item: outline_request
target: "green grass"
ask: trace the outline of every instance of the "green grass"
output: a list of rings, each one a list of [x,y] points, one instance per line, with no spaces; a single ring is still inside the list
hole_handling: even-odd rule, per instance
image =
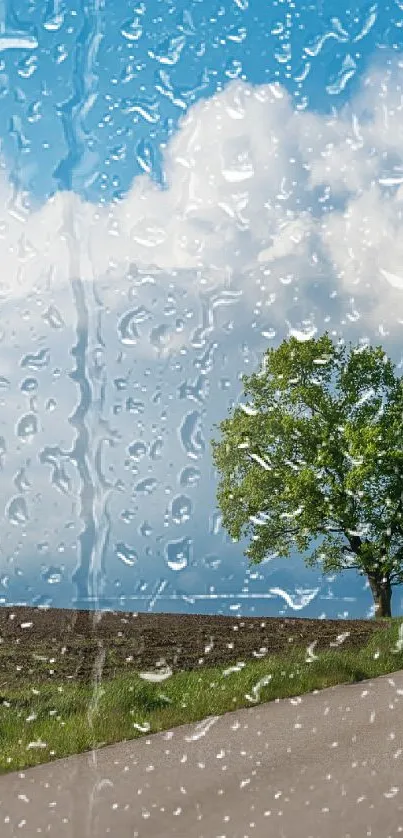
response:
[[[136,675],[124,675],[102,681],[97,685],[65,683],[28,684],[3,688],[0,697],[0,773],[16,770],[126,739],[133,739],[148,732],[152,733],[259,703],[299,695],[343,683],[350,683],[403,669],[403,649],[398,642],[402,618],[389,620],[389,626],[375,633],[365,647],[358,651],[343,651],[342,647],[318,654],[316,659],[309,661],[306,650],[294,649],[285,656],[270,656],[260,660],[248,661],[234,672],[229,665],[176,673],[160,683],[151,683]]]

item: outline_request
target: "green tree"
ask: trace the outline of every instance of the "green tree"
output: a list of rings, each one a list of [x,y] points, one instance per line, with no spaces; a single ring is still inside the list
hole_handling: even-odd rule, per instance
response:
[[[253,564],[271,556],[288,557],[292,549],[310,553],[304,558],[308,566],[321,565],[323,574],[353,569],[368,578],[375,605],[375,618],[391,617],[392,586],[403,582],[403,382],[395,373],[395,367],[382,348],[333,342],[327,332],[320,337],[302,342],[293,337],[265,353],[261,370],[249,376],[242,376],[246,404],[236,406],[220,424],[221,439],[211,441],[214,464],[220,477],[217,498],[225,529],[234,540],[250,536],[250,544],[245,554]]]

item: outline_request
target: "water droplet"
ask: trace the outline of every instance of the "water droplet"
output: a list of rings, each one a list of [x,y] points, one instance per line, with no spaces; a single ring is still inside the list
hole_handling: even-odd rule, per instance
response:
[[[20,388],[23,393],[29,394],[35,392],[38,388],[38,382],[36,378],[32,377],[28,377],[23,381]]]
[[[113,147],[110,152],[110,159],[116,162],[121,161],[126,159],[126,153],[127,149],[125,144],[120,144]]]
[[[131,397],[126,400],[126,411],[133,414],[140,414],[144,413],[145,407],[144,403],[140,401],[136,401]]]
[[[362,27],[358,34],[354,37],[353,42],[355,43],[363,39],[367,35],[374,25],[377,19],[377,4],[374,4],[370,7],[368,15],[364,22]]]
[[[308,605],[318,594],[320,588],[312,589],[305,589],[297,588],[295,594],[292,594],[285,590],[279,587],[274,587],[269,589],[269,593],[274,594],[283,598],[289,607],[290,607],[294,610],[300,610]]]
[[[189,457],[196,459],[205,451],[205,441],[202,433],[201,424],[201,414],[197,411],[192,411],[185,415],[179,429],[179,436],[182,447]]]
[[[142,138],[137,145],[136,152],[136,158],[138,163],[142,170],[148,173],[152,172],[154,167],[155,159],[154,151],[152,145],[143,138]]]
[[[342,43],[349,41],[349,33],[345,30],[343,28],[338,18],[333,18],[332,21],[333,29],[315,37],[311,43],[304,48],[304,52],[311,57],[316,57],[320,52],[328,39],[334,39]]]
[[[61,64],[68,58],[69,54],[68,47],[64,44],[58,44],[55,48],[53,52],[53,57],[56,64]]]
[[[40,542],[37,544],[37,548],[38,552],[48,552],[50,547],[49,542],[43,541],[45,542]]]
[[[125,524],[131,523],[131,521],[135,520],[136,516],[135,512],[131,510],[124,510],[120,515],[121,520],[123,520]]]
[[[222,524],[222,515],[218,512],[214,512],[210,517],[210,525],[209,530],[211,534],[218,534],[221,528]]]
[[[173,521],[177,524],[181,524],[189,520],[190,516],[192,512],[192,504],[191,499],[184,495],[178,495],[172,500],[171,507],[171,513]]]
[[[144,97],[139,97],[135,99],[123,99],[121,103],[121,112],[125,114],[134,114],[142,117],[148,124],[154,124],[159,121],[158,104],[156,101],[147,99]]]
[[[26,501],[23,496],[16,496],[10,500],[6,508],[6,514],[9,519],[12,523],[16,525],[20,525],[26,523],[29,517],[28,512]]]
[[[214,570],[218,569],[222,561],[217,555],[213,554],[207,554],[203,559],[203,564],[208,568]]]
[[[14,484],[17,490],[21,493],[25,491],[31,487],[31,484],[26,476],[24,468],[21,468],[17,473],[14,478]]]
[[[136,551],[131,547],[123,542],[120,542],[115,546],[116,554],[118,557],[125,565],[132,566],[137,562],[138,558]]]
[[[142,441],[133,441],[128,447],[128,453],[132,459],[138,462],[144,457],[147,452],[147,448],[146,444]]]
[[[49,16],[43,23],[44,28],[49,31],[58,31],[62,26],[64,22],[64,13],[58,12]]]
[[[166,346],[169,340],[171,330],[169,326],[165,324],[161,324],[161,325],[151,330],[150,335],[150,343],[159,351],[163,350]]]
[[[31,77],[37,69],[38,63],[38,59],[37,55],[32,55],[23,59],[19,62],[17,73],[23,78],[27,79]]]
[[[185,467],[181,472],[179,476],[179,482],[181,486],[186,487],[193,487],[197,486],[201,478],[201,474],[199,469],[192,467]]]
[[[133,723],[133,728],[137,730],[142,733],[146,733],[150,731],[151,727],[150,722],[146,722],[142,724],[138,723]]]
[[[173,671],[171,667],[166,667],[158,671],[152,672],[145,672],[139,673],[139,677],[146,681],[153,683],[157,683],[162,682],[166,680],[173,675]]]
[[[36,414],[25,414],[19,421],[17,425],[17,435],[23,440],[28,442],[32,440],[34,436],[38,431],[38,420]]]
[[[225,378],[221,378],[223,379],[220,379],[219,384],[220,389],[225,390],[229,389],[231,387],[231,383],[230,379]]]
[[[152,444],[150,448],[150,458],[154,460],[162,459],[161,458],[161,453],[163,445],[163,439],[159,436]]]
[[[175,65],[179,60],[182,51],[186,42],[186,37],[182,35],[183,36],[172,37],[172,36],[166,39],[158,45],[155,51],[149,50],[148,52],[149,56],[155,59],[158,63],[171,66]]]
[[[268,339],[272,339],[275,337],[276,333],[275,329],[271,327],[261,332],[262,336]]]
[[[124,23],[121,29],[121,33],[125,39],[131,42],[139,40],[142,36],[143,30],[139,17],[135,17],[131,20],[129,20]]]
[[[158,484],[157,480],[154,478],[146,478],[137,484],[134,491],[140,494],[149,495],[155,490]]]
[[[43,318],[48,325],[55,329],[61,329],[65,324],[61,314],[55,306],[51,305],[44,314]]]
[[[117,391],[120,392],[123,390],[127,389],[128,383],[127,379],[121,377],[119,378],[114,379],[114,385]]]
[[[35,353],[29,353],[23,357],[20,363],[21,367],[27,367],[34,370],[39,370],[44,368],[48,366],[50,361],[50,353],[48,349],[43,349]]]
[[[288,321],[286,321],[289,328],[289,337],[295,337],[298,341],[303,342],[307,341],[313,338],[317,332],[317,327],[309,323],[304,330],[300,330],[292,327]]]
[[[136,311],[129,311],[122,316],[118,323],[118,332],[122,343],[126,345],[135,345],[139,337],[139,333],[136,326]]]
[[[339,74],[332,83],[326,86],[326,91],[331,95],[336,95],[342,92],[345,88],[350,78],[355,74],[357,67],[356,63],[350,55],[346,55],[344,59]]]
[[[258,681],[252,688],[252,695],[246,693],[245,697],[249,702],[254,703],[258,703],[260,699],[260,694],[262,689],[269,684],[272,678],[272,674],[267,674],[269,675],[264,676],[260,679]]]
[[[194,732],[184,737],[187,742],[197,741],[205,736],[214,724],[219,720],[220,716],[211,716],[196,725]]]
[[[188,566],[192,541],[189,537],[185,537],[185,538],[168,542],[165,548],[166,562],[167,566],[172,570],[176,571],[180,571],[184,569]]]
[[[138,531],[139,534],[145,537],[149,536],[152,532],[152,528],[148,523],[147,521],[143,521],[141,525],[139,526]]]
[[[62,569],[56,566],[51,566],[43,568],[41,575],[44,581],[51,585],[58,584],[62,581],[63,577],[63,573]]]

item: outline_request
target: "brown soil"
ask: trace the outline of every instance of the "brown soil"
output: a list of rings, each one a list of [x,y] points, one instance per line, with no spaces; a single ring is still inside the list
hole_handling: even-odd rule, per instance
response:
[[[331,648],[347,650],[362,647],[371,637],[373,631],[388,625],[367,620],[325,620],[298,618],[250,617],[228,617],[224,616],[109,612],[95,613],[62,609],[43,609],[27,607],[0,607],[0,685],[5,686],[28,679],[37,681],[66,679],[85,680],[92,677],[98,664],[102,662],[102,676],[107,677],[123,671],[149,670],[165,664],[176,670],[218,665],[275,654],[282,654],[294,647],[306,647],[316,641],[315,652]]]

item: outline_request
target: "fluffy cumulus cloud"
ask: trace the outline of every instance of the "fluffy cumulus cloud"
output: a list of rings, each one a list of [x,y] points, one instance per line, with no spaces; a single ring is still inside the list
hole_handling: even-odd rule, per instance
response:
[[[208,445],[212,424],[225,415],[229,400],[239,398],[239,374],[255,367],[263,349],[291,332],[303,339],[327,328],[335,334],[396,340],[403,322],[403,167],[402,62],[397,60],[386,70],[375,67],[363,81],[358,95],[341,111],[327,116],[295,108],[285,89],[276,84],[255,87],[237,80],[208,100],[201,100],[188,111],[164,153],[165,187],[156,186],[145,171],[120,203],[90,205],[72,193],[57,193],[40,208],[31,208],[27,197],[15,195],[4,171],[0,182],[1,422],[3,536],[0,561],[9,575],[20,563],[26,574],[39,561],[53,562],[56,550],[67,563],[77,561],[79,532],[95,532],[86,549],[110,579],[135,567],[146,576],[181,571],[191,585],[202,573],[203,555],[222,551],[222,544],[207,544],[207,533],[217,540],[217,526],[210,521],[215,502]]]

